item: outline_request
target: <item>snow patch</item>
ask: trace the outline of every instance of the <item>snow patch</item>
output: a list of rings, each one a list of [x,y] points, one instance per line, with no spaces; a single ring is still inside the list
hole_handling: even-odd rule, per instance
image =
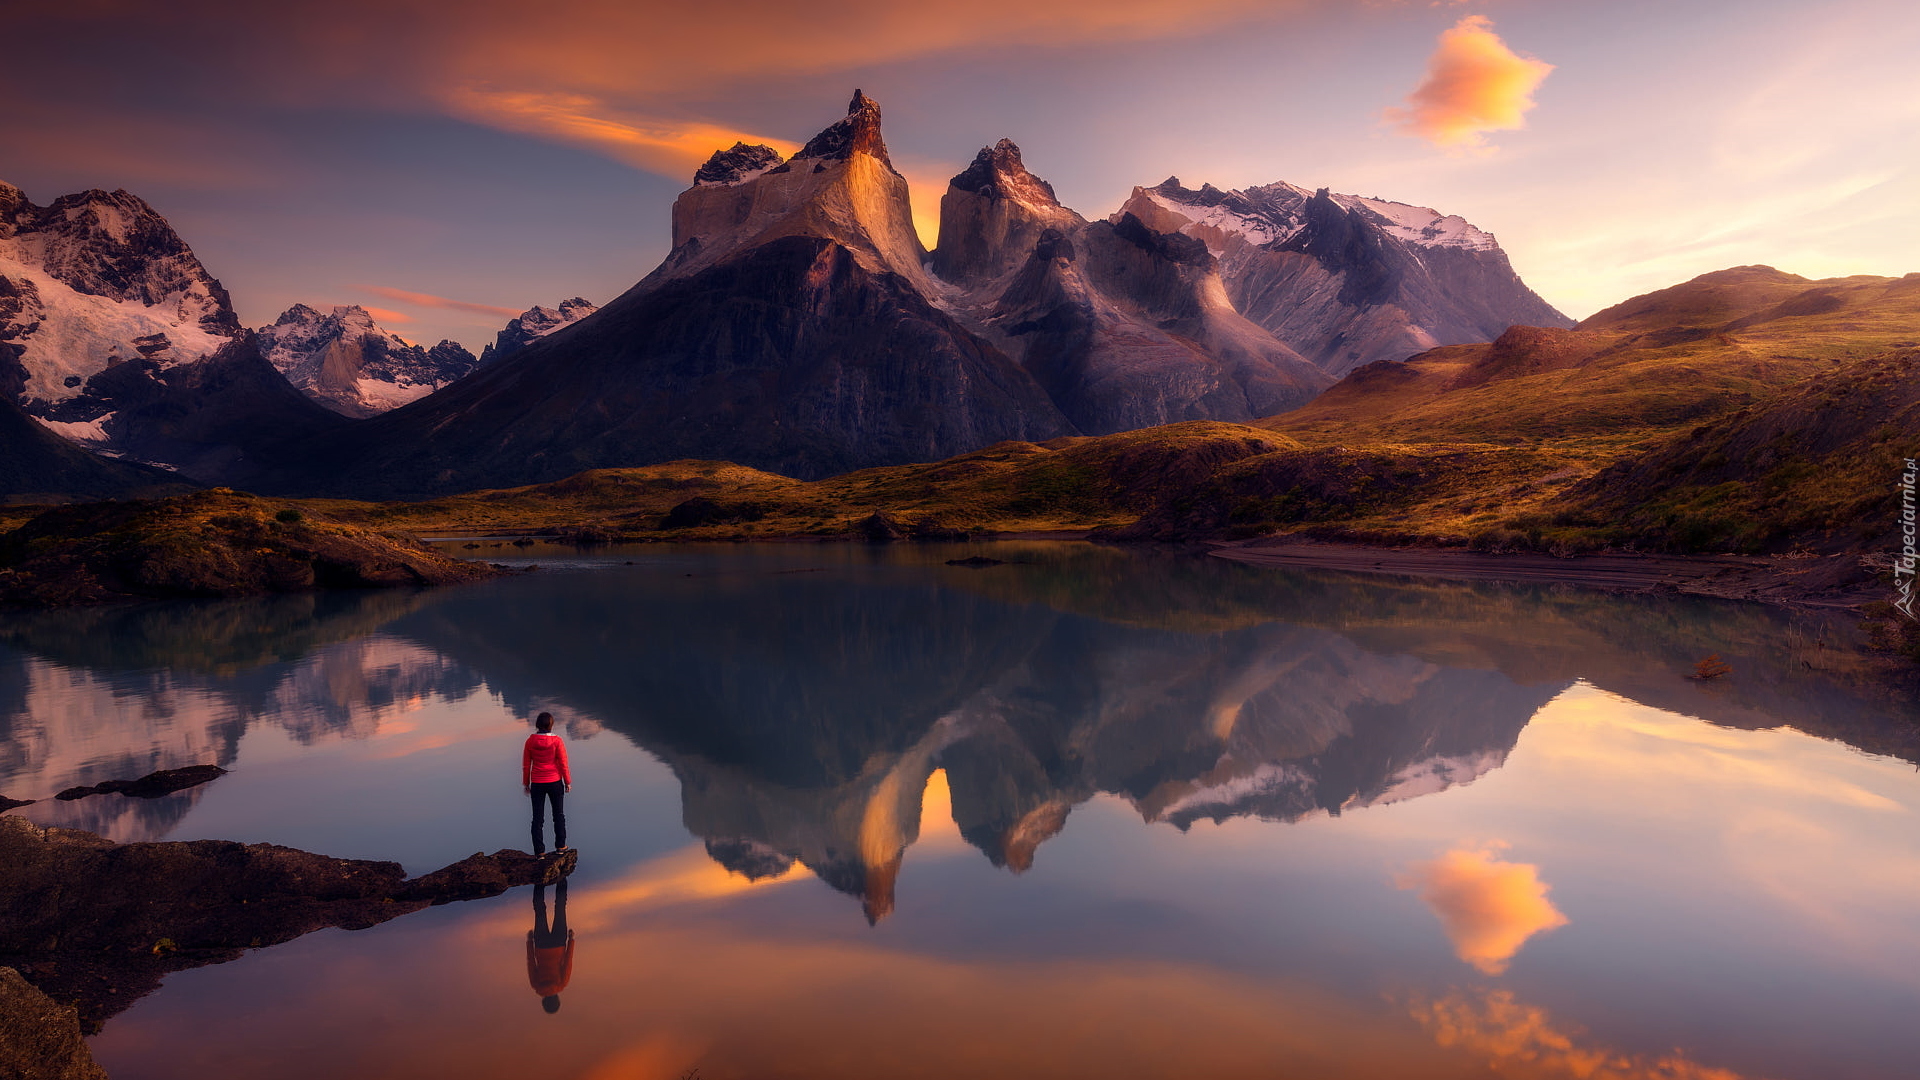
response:
[[[21,359],[28,373],[25,396],[54,403],[80,395],[86,380],[114,362],[141,358],[134,339],[164,333],[172,348],[150,355],[162,367],[200,359],[228,344],[228,337],[206,331],[199,325],[200,311],[182,312],[189,294],[177,291],[151,307],[133,300],[121,301],[78,292],[35,266],[0,256],[0,275],[29,282],[38,293],[38,325],[16,340],[26,348]]]

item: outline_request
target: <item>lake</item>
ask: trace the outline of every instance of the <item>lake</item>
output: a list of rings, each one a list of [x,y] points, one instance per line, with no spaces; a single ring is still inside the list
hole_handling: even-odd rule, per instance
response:
[[[42,799],[65,787],[211,761],[231,774],[172,797],[41,801],[14,814],[128,840],[220,838],[400,862],[417,875],[483,850],[529,847],[519,753],[534,713],[553,712],[573,758],[569,837],[581,856],[563,899],[574,940],[571,975],[551,1015],[529,981],[528,932],[563,900],[553,888],[437,907],[359,931],[329,930],[170,977],[90,1040],[113,1078],[240,1077],[894,1078],[899,1077],[1475,1077],[1700,1080],[1912,1077],[1920,1046],[1920,707],[1912,687],[1854,649],[1854,619],[1749,604],[1272,570],[1198,556],[1061,543],[883,546],[805,544],[482,549],[539,571],[472,587],[116,607],[0,616],[0,795]],[[1710,653],[1733,671],[1706,683],[1686,677]]]

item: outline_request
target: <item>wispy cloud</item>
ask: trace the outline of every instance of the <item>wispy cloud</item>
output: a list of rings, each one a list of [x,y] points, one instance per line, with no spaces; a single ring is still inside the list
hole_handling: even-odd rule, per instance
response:
[[[1514,53],[1494,31],[1491,19],[1477,15],[1465,17],[1441,35],[1424,80],[1407,98],[1407,107],[1387,109],[1387,119],[1409,134],[1420,136],[1443,148],[1455,150],[1484,146],[1486,132],[1524,129],[1526,113],[1536,106],[1532,95],[1555,66]]]
[[[391,324],[399,323],[403,324],[415,321],[413,316],[390,309],[366,305],[362,305],[362,309],[379,322]]]
[[[713,153],[739,142],[764,144],[790,156],[801,144],[706,122],[628,114],[595,97],[577,93],[506,91],[461,87],[446,94],[447,107],[465,119],[514,132],[582,146],[636,167],[684,181]]]
[[[517,317],[522,311],[509,308],[452,299],[435,295],[409,291],[385,286],[359,284],[352,287],[361,291],[403,303],[423,307],[461,311],[470,313],[509,318]],[[410,321],[409,316],[399,315],[397,321]],[[377,309],[367,308],[370,314]]]
[[[1566,925],[1569,920],[1547,899],[1548,886],[1539,879],[1536,866],[1499,860],[1493,848],[1469,849],[1451,850],[1434,860],[1409,867],[1395,882],[1402,889],[1414,889],[1439,918],[1460,959],[1488,975],[1503,974],[1514,956],[1532,935]]]

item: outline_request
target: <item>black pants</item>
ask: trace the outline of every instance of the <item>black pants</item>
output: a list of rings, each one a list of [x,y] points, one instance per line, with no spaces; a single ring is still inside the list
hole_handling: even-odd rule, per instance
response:
[[[569,934],[566,911],[567,905],[567,879],[563,878],[557,883],[554,921],[549,926],[546,899],[546,886],[542,884],[536,886],[534,897],[535,924],[533,930],[533,943],[536,948],[562,947],[566,945]]]
[[[532,841],[535,854],[544,854],[546,850],[543,839],[544,815],[543,799],[551,801],[554,825],[555,848],[566,848],[566,820],[564,810],[565,783],[559,781],[531,784],[532,814]]]

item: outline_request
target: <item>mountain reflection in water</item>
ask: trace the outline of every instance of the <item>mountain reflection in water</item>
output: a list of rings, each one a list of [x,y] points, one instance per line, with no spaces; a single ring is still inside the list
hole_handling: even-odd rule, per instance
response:
[[[961,834],[996,865],[1023,872],[1075,806],[1101,792],[1125,797],[1145,819],[1179,826],[1246,815],[1283,822],[1439,792],[1498,768],[1533,713],[1579,679],[1643,703],[1743,729],[1786,725],[1919,762],[1912,689],[1871,671],[1876,661],[1850,649],[1847,619],[1736,604],[1446,583],[1399,584],[1071,545],[1027,545],[1012,552],[1021,562],[986,570],[942,566],[953,548],[680,550],[636,572],[621,565],[480,589],[303,596],[13,615],[0,620],[0,794],[41,799],[59,788],[207,761],[227,766],[250,725],[273,724],[301,743],[365,736],[418,701],[492,693],[516,714],[553,710],[575,737],[606,727],[667,762],[682,784],[685,823],[719,863],[750,878],[781,873],[795,860],[879,917],[888,911],[903,851],[914,841],[927,777],[944,768]],[[29,808],[27,816],[132,840],[166,835],[203,791],[154,800],[104,800]],[[1738,675],[1720,684],[1693,684],[1681,676],[1710,651],[1729,659]]]
[[[186,971],[105,1028],[108,1055],[187,1054],[152,1075],[303,1075],[284,1047],[326,1044],[307,1070],[510,1074],[551,1064],[506,1035],[529,1023],[567,1024],[566,1075],[981,1075],[1018,1053],[1026,1075],[1271,1075],[1282,1060],[1311,1075],[1572,1076],[1895,1075],[1869,1067],[1823,1073],[1672,1051],[1744,1007],[1851,1034],[1859,1062],[1895,1061],[1888,1026],[1860,1002],[1911,999],[1900,908],[1906,861],[1884,838],[1777,808],[1794,801],[1870,816],[1899,812],[1879,763],[1920,761],[1915,689],[1855,647],[1851,619],[1732,603],[1274,571],[1187,555],[1039,545],[535,549],[541,573],[467,588],[126,607],[0,617],[0,795],[42,799],[65,787],[210,761],[235,772],[169,798],[40,802],[13,812],[126,840],[223,836],[433,867],[525,837],[516,769],[526,716],[559,716],[580,781],[567,807],[584,854],[568,905],[568,980],[525,965],[529,901],[409,916],[363,934],[314,935],[273,949],[277,964]],[[1659,967],[1695,948],[1703,915],[1670,913],[1689,894],[1728,904],[1726,943],[1754,971],[1718,1005],[1715,970]],[[1682,1012],[1609,973],[1624,954],[1669,982]],[[257,1018],[219,1040],[164,1041],[236,1006]],[[369,966],[384,972],[379,1002],[414,1002],[373,1030],[360,1021]],[[937,1068],[914,1055],[958,1026],[1001,1034],[948,1049]],[[1822,1007],[1773,1002],[1799,979],[1845,990]],[[528,982],[567,981],[564,1010],[546,1018]],[[1733,664],[1732,677],[1705,685],[1684,677],[1709,652]],[[1820,756],[1783,726],[1883,757]],[[1798,938],[1751,914],[1756,904],[1805,914]],[[1792,836],[1804,878],[1764,861]],[[1687,828],[1737,819],[1713,849]],[[945,564],[980,552],[1008,561],[985,570]]]

